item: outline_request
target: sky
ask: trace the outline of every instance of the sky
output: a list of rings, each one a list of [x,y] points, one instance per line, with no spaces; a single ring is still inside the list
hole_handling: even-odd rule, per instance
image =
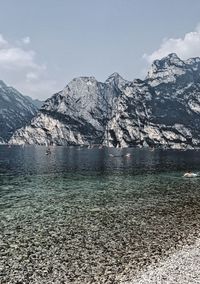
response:
[[[5,83],[14,87],[25,95],[44,100],[65,87],[73,78],[81,76],[93,76],[99,81],[105,81],[110,74],[117,72],[123,77],[128,80],[145,77],[149,67],[153,60],[161,58],[174,51],[182,59],[200,56],[200,0],[194,0],[61,0],[36,0],[32,1],[22,0],[0,0],[0,77]]]

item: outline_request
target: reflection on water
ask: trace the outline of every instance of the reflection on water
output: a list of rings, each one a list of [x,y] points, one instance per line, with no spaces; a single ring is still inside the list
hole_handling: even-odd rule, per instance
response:
[[[46,147],[25,147],[13,146],[10,148],[7,146],[0,146],[0,173],[9,172],[13,174],[20,173],[28,174],[64,172],[68,171],[96,171],[100,172],[117,170],[124,171],[128,170],[134,173],[140,172],[155,171],[176,170],[199,169],[200,151],[182,151],[170,150],[166,151],[158,150],[150,151],[147,149],[134,149],[130,148],[118,149],[114,148],[90,149],[75,147],[51,147],[51,155],[46,155]]]
[[[54,147],[51,155],[45,155],[45,147],[15,147],[9,148],[3,145],[0,150],[0,274],[3,283],[119,283],[132,278],[137,271],[152,262],[156,262],[161,258],[188,242],[192,242],[198,235],[200,223],[200,178],[188,179],[182,177],[184,170],[190,169],[198,171],[200,164],[200,152],[196,151],[181,152],[173,151],[152,151],[135,149],[93,149]],[[128,152],[131,156],[127,157]]]

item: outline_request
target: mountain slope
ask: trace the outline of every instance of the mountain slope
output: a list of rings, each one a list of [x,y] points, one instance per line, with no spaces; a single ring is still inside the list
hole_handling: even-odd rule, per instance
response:
[[[35,116],[37,112],[37,108],[34,105],[15,89],[6,85],[3,81],[0,81],[0,142],[7,142],[10,138],[16,129],[20,128],[30,122],[31,119]]]
[[[194,58],[184,61],[179,58],[176,54],[171,54],[160,60],[154,61],[145,80],[135,80],[131,82],[125,80],[116,73],[112,74],[104,83],[98,82],[94,77],[83,77],[74,79],[60,92],[56,94],[46,101],[38,114],[32,121],[30,125],[17,131],[13,136],[10,142],[18,144],[25,143],[31,144],[82,145],[100,144],[117,147],[140,146],[178,148],[200,147],[200,58]]]
[[[93,77],[82,77],[72,80],[64,89],[64,90],[54,95],[46,101],[38,114],[36,118],[34,118],[29,126],[16,132],[11,141],[13,143],[48,144],[55,144],[59,145],[68,144],[72,145],[81,144],[98,144],[102,143],[104,136],[105,126],[108,122],[111,111],[114,109],[114,105],[117,98],[120,93],[120,89],[113,84],[107,83],[100,83]],[[118,77],[115,73],[113,76]]]
[[[120,113],[110,121],[108,127],[111,134],[109,138],[111,145],[120,145],[125,147],[132,145],[156,147],[179,148],[200,147],[200,59],[196,58],[185,61],[185,62],[178,58],[176,54],[171,54],[161,60],[157,60],[152,64],[145,81],[140,81],[136,89],[134,83],[130,84],[130,88],[123,91],[125,95],[120,98],[119,104],[124,105],[121,111],[122,115]]]

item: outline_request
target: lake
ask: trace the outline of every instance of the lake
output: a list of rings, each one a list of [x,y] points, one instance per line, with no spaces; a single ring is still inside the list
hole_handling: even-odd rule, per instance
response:
[[[51,147],[51,155],[46,155],[46,147],[0,146],[0,283],[46,283],[123,283],[132,279],[142,269],[153,263],[157,263],[186,244],[194,242],[199,237],[200,227],[200,177],[188,179],[181,177],[186,170],[200,171],[200,151],[189,150],[185,151],[170,150],[124,149],[105,148],[101,149],[89,149],[78,147]]]

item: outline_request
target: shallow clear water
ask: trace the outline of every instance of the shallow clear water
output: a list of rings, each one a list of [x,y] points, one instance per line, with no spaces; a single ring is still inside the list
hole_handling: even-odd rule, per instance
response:
[[[182,177],[184,171],[190,169],[197,172],[200,168],[200,151],[165,151],[157,150],[153,151],[137,149],[91,149],[58,147],[52,148],[52,155],[45,155],[45,147],[14,147],[0,146],[0,283],[122,283],[126,280],[133,278],[136,273],[150,263],[158,261],[186,243],[194,241],[198,235],[200,223],[200,178],[187,179]],[[131,156],[127,157],[128,152]]]

